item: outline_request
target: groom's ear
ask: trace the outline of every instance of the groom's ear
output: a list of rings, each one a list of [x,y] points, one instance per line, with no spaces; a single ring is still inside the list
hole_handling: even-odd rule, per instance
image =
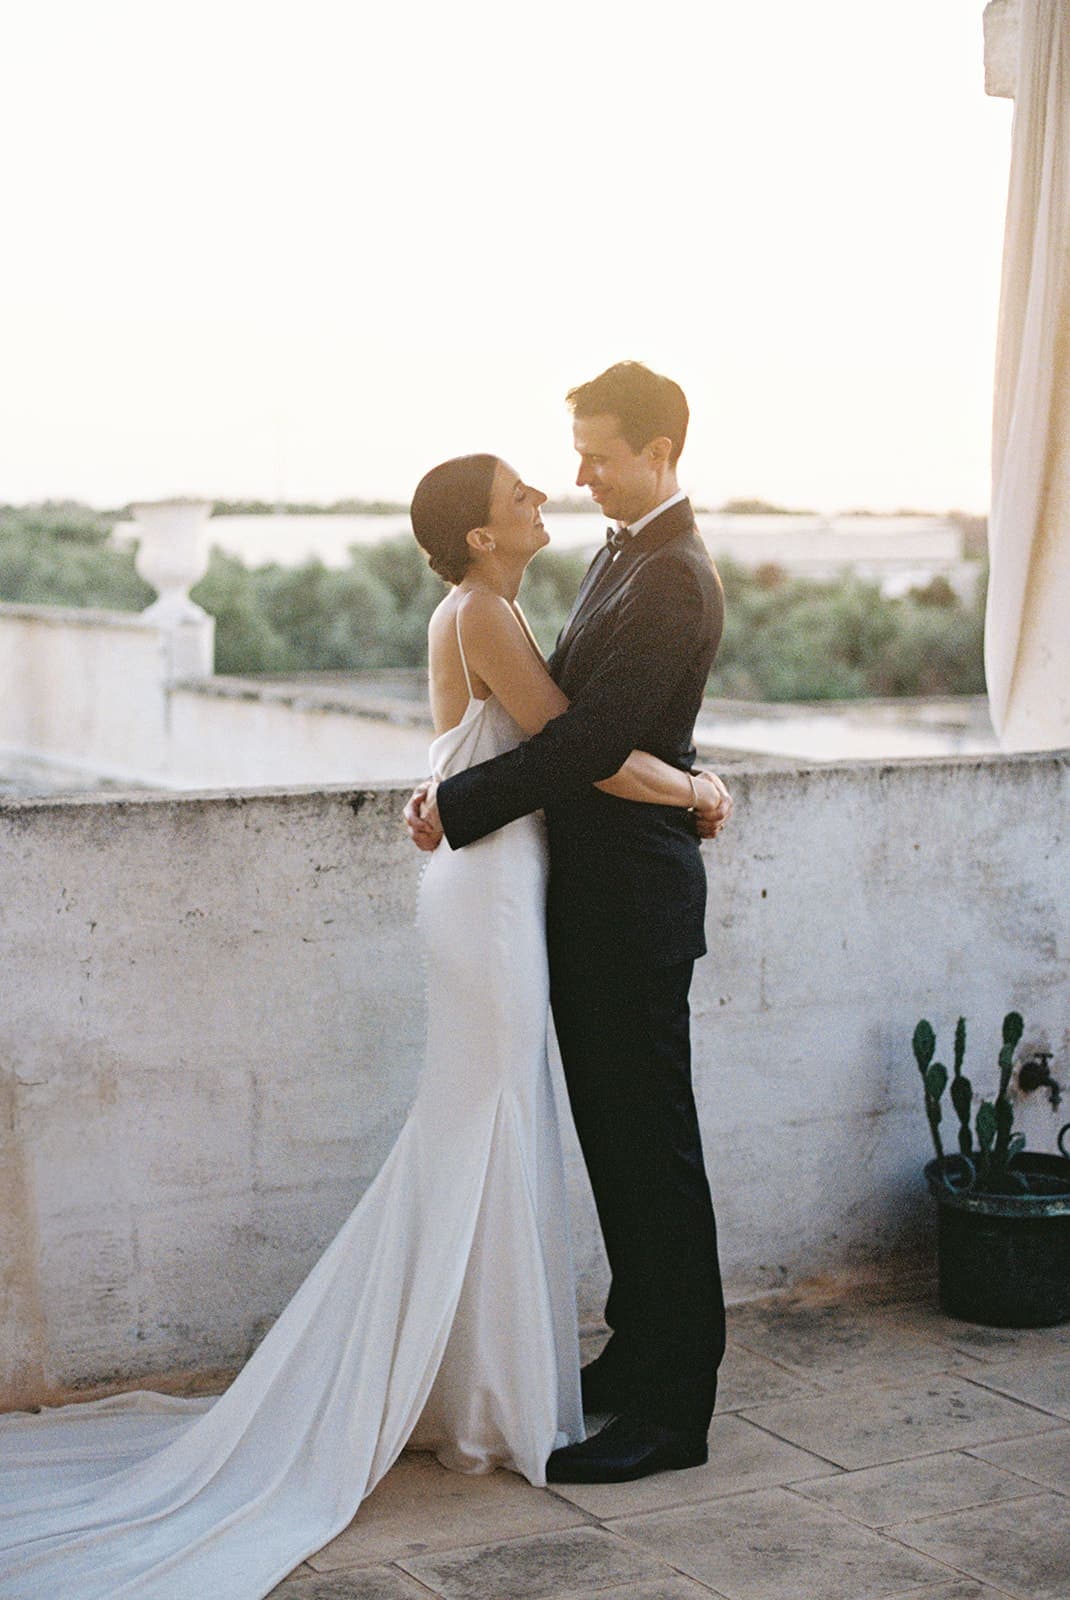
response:
[[[657,436],[648,442],[644,448],[648,452],[653,465],[660,466],[667,464],[670,460],[673,446],[671,439],[666,436]]]

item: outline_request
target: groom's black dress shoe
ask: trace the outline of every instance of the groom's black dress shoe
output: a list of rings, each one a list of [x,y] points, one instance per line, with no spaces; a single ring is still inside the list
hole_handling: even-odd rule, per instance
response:
[[[631,1481],[661,1471],[697,1466],[706,1463],[708,1452],[706,1433],[674,1429],[625,1415],[612,1421],[596,1435],[581,1443],[554,1450],[546,1464],[547,1483],[611,1483]]]

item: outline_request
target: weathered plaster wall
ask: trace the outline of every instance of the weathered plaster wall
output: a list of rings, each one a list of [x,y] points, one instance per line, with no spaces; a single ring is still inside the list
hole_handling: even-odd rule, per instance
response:
[[[298,1283],[383,1160],[417,1085],[423,1026],[421,974],[412,910],[421,861],[402,835],[400,790],[335,791],[14,803],[0,809],[0,1137],[3,1141],[0,1254],[0,1403],[43,1397],[78,1383],[240,1361]],[[1024,1011],[1031,1041],[1051,1043],[1065,1078],[1070,1044],[1070,838],[1066,827],[1070,756],[1031,756],[733,773],[737,816],[709,855],[709,946],[693,987],[697,1083],[730,1295],[738,1297],[819,1275],[884,1274],[916,1263],[928,1213],[918,1174],[928,1146],[908,1037],[919,1014],[929,1014],[945,1047],[959,1010],[968,1016],[974,1082],[991,1079],[999,1019],[1011,1003]],[[603,1274],[590,1204],[570,1146],[583,1316],[597,1315]]]

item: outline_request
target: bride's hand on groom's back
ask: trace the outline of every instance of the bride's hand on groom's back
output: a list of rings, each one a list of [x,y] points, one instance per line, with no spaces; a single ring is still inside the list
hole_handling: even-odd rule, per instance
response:
[[[406,805],[404,811],[405,824],[411,840],[421,850],[433,852],[444,836],[436,802],[437,783],[429,779],[417,786]]]

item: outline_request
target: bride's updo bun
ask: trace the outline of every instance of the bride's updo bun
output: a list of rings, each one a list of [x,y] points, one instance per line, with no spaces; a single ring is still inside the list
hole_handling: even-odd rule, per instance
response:
[[[413,496],[410,513],[415,537],[428,556],[432,569],[448,583],[458,584],[466,573],[471,556],[466,537],[472,529],[486,525],[489,518],[491,492],[498,458],[488,454],[474,454],[451,459],[430,470],[420,481]]]

